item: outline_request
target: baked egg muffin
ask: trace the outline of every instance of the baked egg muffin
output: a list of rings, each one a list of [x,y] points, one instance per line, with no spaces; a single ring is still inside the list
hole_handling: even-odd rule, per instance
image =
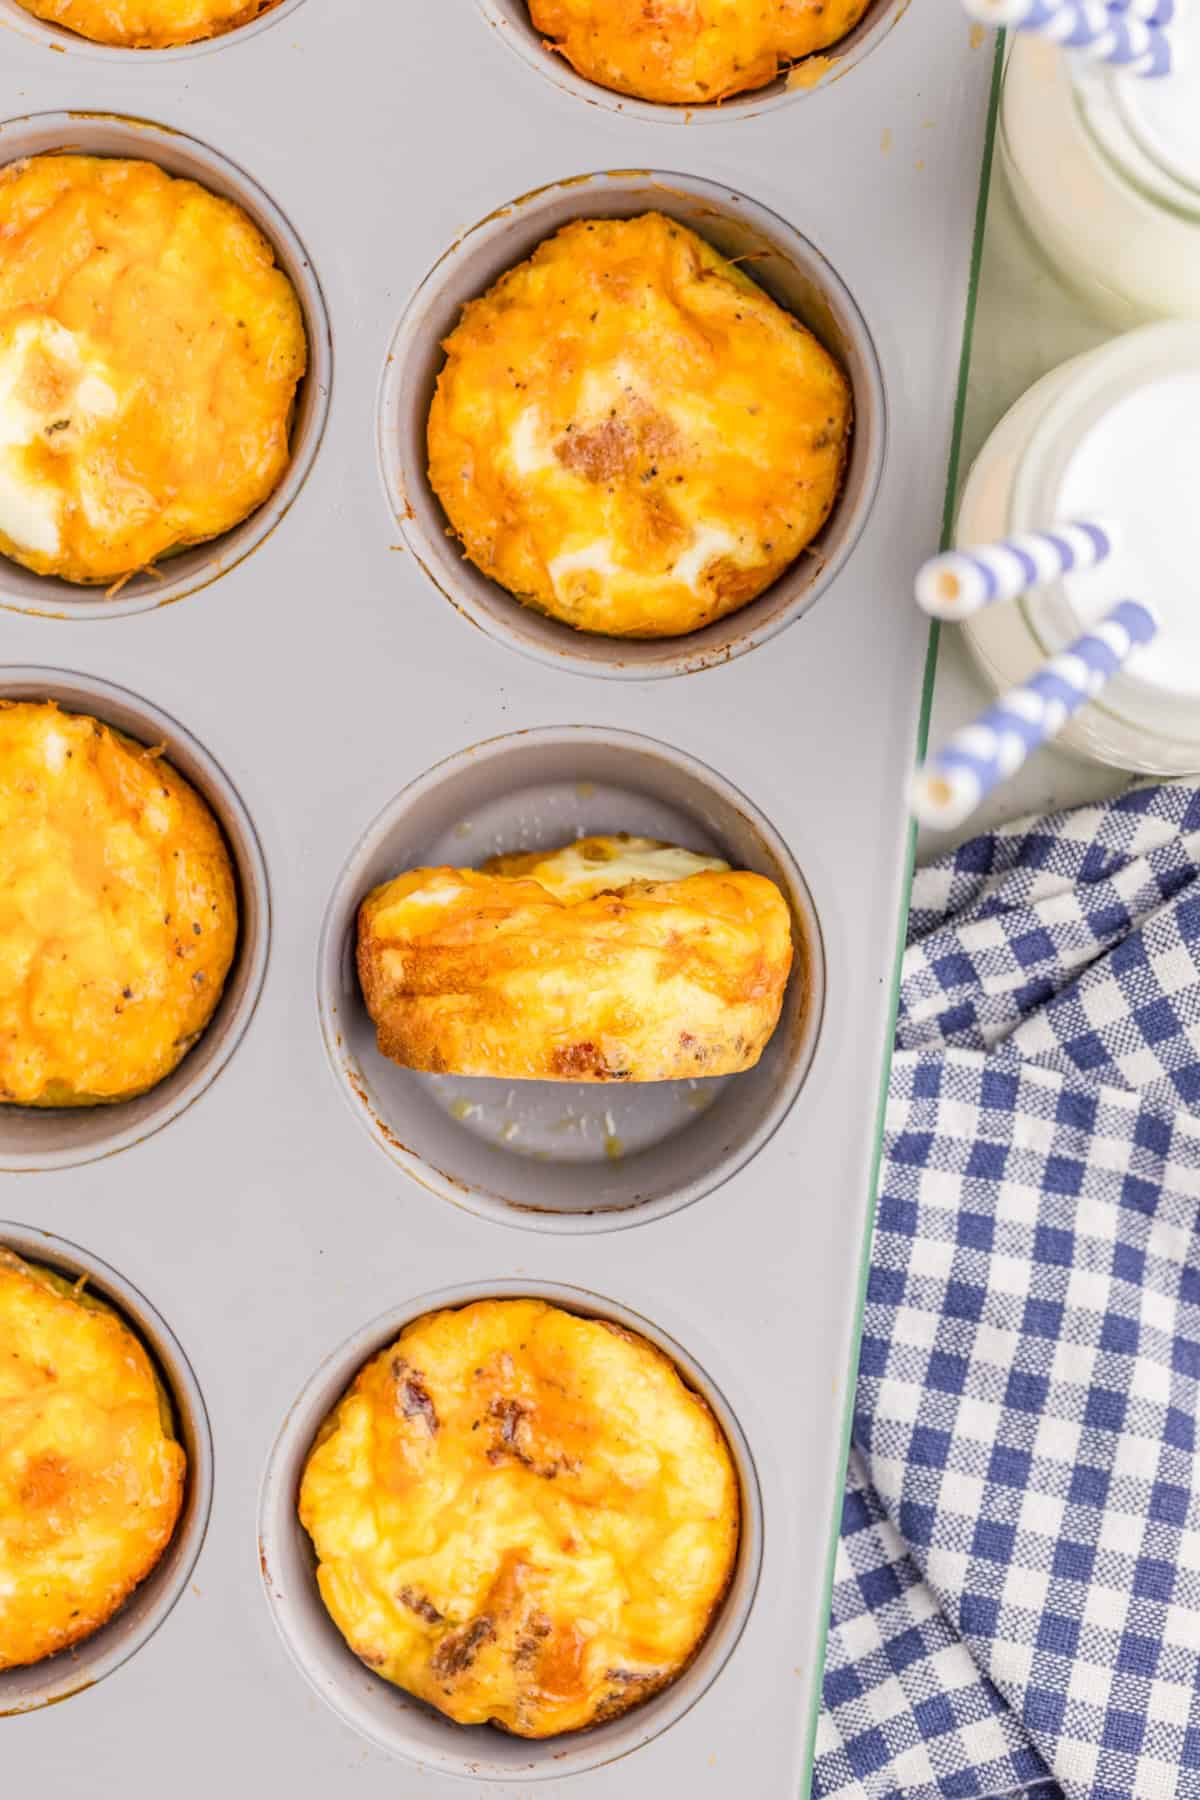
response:
[[[870,0],[648,0],[528,0],[532,22],[580,75],[606,88],[649,101],[693,106],[715,103],[739,93],[768,85],[794,61],[835,45],[851,31],[865,13]]]
[[[271,495],[288,467],[290,428],[296,390],[307,364],[307,343],[299,299],[266,238],[237,205],[148,162],[53,153],[0,168],[0,552],[39,574],[114,588],[174,550],[213,538],[235,527]]]
[[[449,339],[428,422],[429,480],[471,562],[522,602],[579,630],[617,637],[656,638],[683,635],[739,609],[771,585],[816,536],[833,509],[844,476],[853,402],[847,375],[811,333],[701,237],[668,217],[653,213],[633,219],[584,219],[569,224],[467,308]]]
[[[158,1563],[172,1538],[183,1502],[187,1458],[176,1438],[168,1396],[143,1345],[115,1311],[85,1290],[0,1248],[0,1592],[0,1671],[37,1662],[85,1639],[104,1625]]]
[[[790,911],[781,891],[767,878],[648,838],[587,837],[555,851],[497,857],[479,869],[421,868],[400,875],[368,894],[359,915],[358,964],[361,985],[382,1054],[401,1065],[428,1072],[570,1082],[643,1082],[726,1075],[756,1064],[778,1022],[793,957]]]
[[[238,938],[238,904],[233,865],[219,826],[205,802],[157,750],[134,743],[92,717],[63,713],[51,702],[0,703],[0,1103],[56,1107],[118,1102],[147,1091],[173,1070],[205,1029],[218,1003]]]
[[[729,1447],[711,1411],[660,1351],[622,1327],[573,1315],[536,1299],[484,1301],[420,1318],[363,1369],[318,1434],[301,1480],[299,1514],[316,1550],[321,1598],[350,1647],[370,1668],[462,1724],[490,1723],[525,1738],[543,1738],[613,1718],[668,1685],[688,1663],[709,1629],[731,1580],[739,1539],[741,1494]]]
[[[280,0],[18,0],[18,4],[37,18],[94,42],[129,49],[157,49],[179,46],[220,35],[252,21],[277,6]]]

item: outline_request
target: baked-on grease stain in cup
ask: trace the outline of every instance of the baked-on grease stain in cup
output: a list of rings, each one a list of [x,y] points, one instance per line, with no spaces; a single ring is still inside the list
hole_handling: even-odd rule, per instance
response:
[[[608,89],[580,75],[532,24],[527,0],[477,0],[494,38],[507,45],[531,68],[561,90],[590,105],[638,120],[694,125],[715,121],[748,120],[802,98],[852,72],[884,39],[907,11],[909,0],[872,0],[858,24],[837,42],[784,70],[771,84],[707,105],[679,105],[648,101]]]
[[[109,599],[104,588],[37,574],[0,554],[0,606],[15,612],[71,621],[121,618],[154,609],[196,593],[236,567],[270,537],[298,497],[317,456],[327,416],[332,382],[332,339],[322,291],[307,252],[282,212],[245,172],[205,144],[168,127],[114,115],[56,111],[0,123],[0,167],[34,156],[70,152],[153,162],[171,176],[188,179],[239,205],[272,245],[278,265],[290,279],[300,302],[308,345],[308,368],[296,391],[289,462],[275,491],[241,523],[216,538],[165,555],[154,571],[135,574]]]
[[[824,962],[820,927],[808,887],[788,847],[743,794],[698,760],[645,736],[570,725],[533,730],[478,745],[443,762],[400,793],[370,826],[350,855],[327,908],[318,955],[318,1006],[324,1043],[337,1083],[357,1117],[390,1158],[431,1191],[489,1219],[535,1230],[574,1233],[615,1229],[663,1217],[710,1192],[742,1167],[773,1134],[804,1084],[816,1046],[824,1002]],[[620,832],[657,838],[768,876],[781,889],[792,913],[795,960],[777,1029],[755,1068],[723,1079],[642,1084],[525,1082],[415,1073],[381,1056],[355,968],[358,908],[368,891],[405,869],[420,866],[476,866],[498,852],[553,848],[586,834]]]
[[[615,171],[569,179],[526,195],[488,216],[454,244],[424,280],[399,324],[385,365],[379,398],[378,448],[385,491],[407,545],[435,587],[469,620],[503,643],[555,668],[596,676],[636,679],[680,675],[721,664],[765,642],[804,614],[826,592],[851,555],[871,513],[882,470],[886,440],[886,406],[882,374],[868,326],[849,290],[818,249],[791,226],[755,202],[713,182],[671,173]],[[682,637],[639,640],[584,633],[526,607],[467,560],[427,477],[426,426],[436,382],[445,359],[440,345],[458,322],[463,304],[481,295],[564,225],[577,218],[627,218],[651,211],[667,214],[707,239],[725,258],[742,260],[769,296],[808,327],[845,370],[853,389],[854,425],[844,482],[831,516],[812,542],[768,590],[738,610]]]
[[[34,1108],[0,1103],[0,1171],[34,1171],[66,1168],[114,1154],[152,1135],[189,1107],[218,1076],[235,1051],[253,1015],[265,975],[270,939],[270,896],[266,866],[253,824],[232,782],[207,749],[170,715],[129,691],[93,677],[58,668],[0,666],[0,701],[55,701],[62,711],[92,716],[147,747],[162,745],[164,758],[195,788],[221,826],[232,860],[238,893],[239,921],[237,948],[216,1010],[201,1036],[173,1071],[146,1093],[114,1104],[66,1108]]]
[[[87,1250],[33,1227],[0,1220],[0,1246],[30,1264],[39,1265],[74,1282],[84,1278],[88,1292],[111,1305],[149,1351],[171,1400],[175,1433],[185,1452],[188,1465],[182,1508],[173,1535],[157,1564],[106,1624],[76,1646],[35,1664],[0,1671],[0,1719],[54,1705],[88,1689],[121,1666],[152,1637],[186,1589],[204,1540],[213,1495],[213,1451],[209,1422],[201,1390],[182,1346],[152,1304],[122,1275]]]
[[[445,1289],[418,1297],[363,1326],[322,1364],[291,1408],[271,1452],[260,1497],[258,1551],[268,1606],[286,1649],[314,1690],[350,1727],[384,1750],[431,1770],[481,1780],[535,1780],[561,1777],[610,1764],[659,1736],[700,1700],[734,1653],[753,1606],[762,1560],[764,1510],[752,1452],[732,1405],[710,1375],[678,1342],[651,1322],[622,1305],[582,1289],[540,1281],[507,1280]],[[365,1364],[395,1340],[406,1325],[429,1313],[482,1299],[536,1298],[579,1315],[607,1320],[644,1338],[672,1360],[685,1382],[706,1401],[723,1431],[737,1470],[741,1501],[741,1529],[737,1559],[728,1591],[698,1651],[676,1680],[653,1698],[608,1723],[538,1741],[511,1736],[488,1726],[461,1726],[372,1672],[351,1651],[320,1599],[313,1546],[296,1513],[300,1478],[318,1428]]]

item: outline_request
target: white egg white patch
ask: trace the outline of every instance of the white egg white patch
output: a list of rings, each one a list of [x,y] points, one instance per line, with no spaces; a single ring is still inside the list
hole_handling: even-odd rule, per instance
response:
[[[28,451],[38,443],[60,454],[77,456],[97,423],[112,417],[118,409],[117,395],[105,376],[104,366],[79,336],[47,316],[18,319],[0,338],[0,530],[21,549],[45,555],[56,555],[61,547],[64,492],[38,472]]]

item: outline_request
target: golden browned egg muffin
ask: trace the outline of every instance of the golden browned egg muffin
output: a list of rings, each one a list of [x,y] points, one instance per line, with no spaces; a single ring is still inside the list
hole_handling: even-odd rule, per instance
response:
[[[183,1500],[187,1457],[175,1437],[168,1399],[143,1344],[108,1306],[50,1271],[29,1265],[0,1247],[0,1670],[35,1663],[99,1630],[157,1564],[172,1538]]]
[[[187,44],[229,32],[271,10],[280,0],[18,0],[19,5],[36,17],[98,43],[131,49],[158,49]]]
[[[306,368],[307,344],[298,297],[264,236],[237,205],[149,163],[69,154],[40,156],[0,169],[0,550],[35,572],[76,582],[114,585],[173,550],[229,531],[270,496],[288,466],[290,424],[297,385]]]
[[[74,1106],[126,1100],[150,1088],[172,1071],[199,1037],[217,1005],[237,945],[238,907],[233,867],[220,828],[204,801],[159,752],[125,738],[91,717],[61,713],[53,703],[0,704],[0,1102],[37,1106]]]
[[[485,1301],[421,1318],[365,1367],[321,1429],[301,1480],[300,1517],[316,1548],[321,1597],[353,1651],[378,1673],[465,1725],[489,1722],[524,1737],[542,1738],[613,1718],[665,1686],[684,1668],[702,1641],[728,1587],[739,1541],[739,1484],[725,1437],[705,1402],[684,1384],[671,1361],[646,1341],[616,1326],[575,1316],[535,1299]]]
[[[775,581],[819,531],[836,501],[846,461],[852,409],[848,378],[812,334],[697,234],[654,213],[630,220],[582,220],[568,225],[471,305],[450,337],[428,424],[430,480],[471,561],[520,600],[583,631],[644,639],[685,634],[743,606]]]
[[[756,1064],[778,1021],[793,956],[790,911],[779,889],[767,878],[649,839],[593,836],[554,851],[496,858],[481,869],[424,868],[406,872],[371,892],[360,909],[357,967],[382,1054],[415,1070],[464,1075],[580,1082],[641,1082],[733,1074]]]
[[[870,0],[529,0],[532,22],[583,77],[609,89],[654,102],[703,105],[770,84],[792,61],[832,46],[848,34],[866,11]]]

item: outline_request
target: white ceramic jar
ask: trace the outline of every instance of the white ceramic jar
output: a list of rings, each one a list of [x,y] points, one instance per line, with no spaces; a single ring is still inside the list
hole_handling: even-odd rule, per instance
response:
[[[1107,65],[1084,62],[1038,35],[1015,33],[1009,47],[1000,114],[999,151],[1017,207],[1032,234],[1064,278],[1098,314],[1122,329],[1158,317],[1200,317],[1200,5],[1183,4],[1171,27],[1178,67],[1161,79],[1136,76]]]
[[[1121,535],[1116,554],[1092,570],[1077,571],[1018,600],[993,604],[966,620],[962,628],[982,671],[998,692],[1022,682],[1123,598],[1148,602],[1160,615],[1160,633],[1066,727],[1059,742],[1091,760],[1136,772],[1170,775],[1200,772],[1200,322],[1180,321],[1146,326],[1080,356],[1044,377],[1010,409],[982,448],[964,485],[956,526],[956,544],[964,549],[1072,520],[1112,521]]]

